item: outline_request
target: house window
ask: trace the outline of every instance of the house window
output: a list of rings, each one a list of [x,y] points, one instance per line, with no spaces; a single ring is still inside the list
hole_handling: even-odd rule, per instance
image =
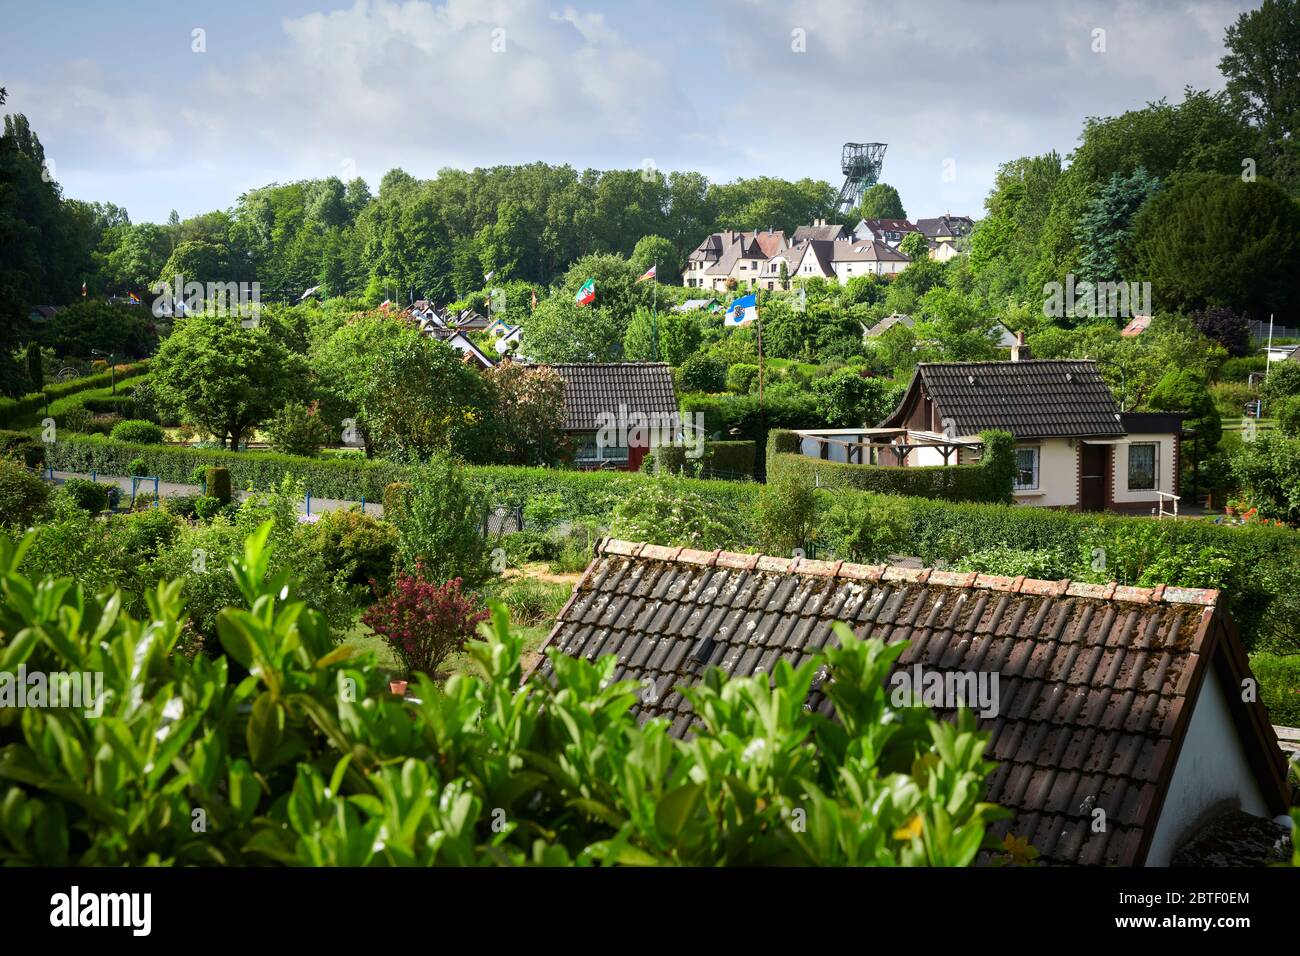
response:
[[[1015,449],[1015,461],[1016,467],[1012,490],[1036,490],[1039,485],[1039,470],[1040,448],[1036,447],[1021,447]]]
[[[1134,443],[1129,446],[1128,461],[1128,489],[1132,491],[1141,490],[1155,490],[1157,486],[1157,443]]]
[[[627,462],[629,458],[629,449],[624,446],[598,446],[595,433],[587,433],[580,437],[578,450],[575,457],[577,463]]]

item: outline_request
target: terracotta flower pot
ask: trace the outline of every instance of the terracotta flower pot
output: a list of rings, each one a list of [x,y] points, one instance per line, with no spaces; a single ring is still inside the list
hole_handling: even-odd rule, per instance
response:
[[[390,691],[394,696],[404,697],[407,691],[408,681],[404,680],[394,680],[390,682]]]

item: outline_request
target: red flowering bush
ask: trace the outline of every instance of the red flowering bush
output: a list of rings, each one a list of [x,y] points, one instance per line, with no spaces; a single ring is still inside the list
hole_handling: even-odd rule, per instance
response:
[[[462,649],[476,631],[477,624],[487,618],[487,612],[476,607],[474,601],[461,591],[461,578],[456,578],[438,586],[419,577],[399,573],[390,593],[367,609],[360,620],[385,639],[404,664],[409,675],[421,672],[433,676],[451,654]]]

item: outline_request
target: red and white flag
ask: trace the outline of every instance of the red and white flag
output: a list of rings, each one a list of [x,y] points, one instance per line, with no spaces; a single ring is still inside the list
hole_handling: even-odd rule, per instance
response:
[[[653,265],[635,281],[638,282],[644,281],[656,278],[657,269],[657,265]]]

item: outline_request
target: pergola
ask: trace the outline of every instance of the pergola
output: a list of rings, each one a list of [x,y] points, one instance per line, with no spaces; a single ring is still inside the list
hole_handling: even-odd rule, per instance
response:
[[[919,432],[904,428],[854,428],[844,429],[794,430],[802,442],[813,441],[819,450],[818,458],[831,461],[833,447],[844,448],[844,461],[850,464],[905,466],[907,457],[915,449],[935,450],[942,456],[944,465],[949,465],[953,456],[963,449],[982,452],[983,442],[946,437],[934,432]]]

